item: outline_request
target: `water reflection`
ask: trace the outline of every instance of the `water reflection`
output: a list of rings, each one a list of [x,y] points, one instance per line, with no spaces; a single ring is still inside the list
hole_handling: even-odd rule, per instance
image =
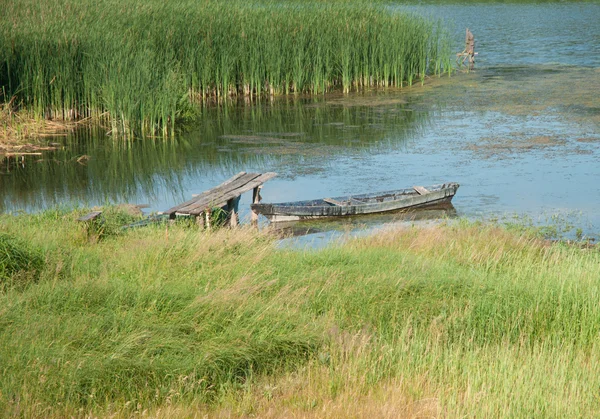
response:
[[[332,156],[367,153],[399,146],[428,125],[428,113],[413,112],[406,103],[390,92],[388,97],[369,92],[350,97],[334,95],[319,99],[288,98],[256,105],[238,104],[205,108],[196,128],[170,141],[148,139],[128,142],[108,137],[99,129],[81,129],[64,139],[61,149],[38,156],[27,156],[23,161],[8,157],[2,161],[0,181],[2,210],[24,209],[30,211],[58,204],[91,205],[109,202],[148,202],[154,210],[163,209],[186,197],[190,189],[196,192],[214,185],[216,181],[242,170],[275,170],[285,179],[325,170]]]

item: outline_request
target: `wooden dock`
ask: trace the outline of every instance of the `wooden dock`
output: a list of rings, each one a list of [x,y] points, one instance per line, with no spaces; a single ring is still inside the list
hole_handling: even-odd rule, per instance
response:
[[[263,173],[251,173],[241,172],[219,185],[213,188],[193,197],[192,199],[163,212],[172,219],[178,216],[195,216],[198,222],[210,229],[210,215],[213,208],[223,208],[229,212],[229,221],[231,226],[236,226],[238,223],[238,206],[239,200],[242,194],[252,189],[253,191],[253,203],[259,203],[261,199],[260,190],[265,182],[276,176],[276,173],[271,172]],[[252,222],[255,223],[258,219],[258,214],[252,211]]]

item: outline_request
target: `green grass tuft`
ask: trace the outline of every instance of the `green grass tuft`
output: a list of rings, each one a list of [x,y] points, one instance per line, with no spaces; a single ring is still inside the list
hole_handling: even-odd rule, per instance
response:
[[[40,252],[27,243],[8,234],[0,233],[0,284],[3,284],[13,279],[17,276],[22,277],[26,276],[30,278],[34,279],[44,265],[44,258]]]

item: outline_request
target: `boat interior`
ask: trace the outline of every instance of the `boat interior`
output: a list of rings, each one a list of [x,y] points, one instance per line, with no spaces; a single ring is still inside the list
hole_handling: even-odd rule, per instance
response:
[[[410,196],[423,195],[428,193],[435,192],[454,185],[453,183],[448,183],[424,187],[420,186],[392,191],[381,192],[365,194],[327,198],[311,200],[280,203],[275,204],[278,206],[299,206],[314,207],[331,205],[332,206],[338,206],[361,205],[394,201]]]

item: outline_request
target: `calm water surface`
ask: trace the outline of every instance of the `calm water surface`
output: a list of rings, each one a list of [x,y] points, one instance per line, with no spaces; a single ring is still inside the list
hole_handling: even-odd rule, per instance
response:
[[[81,131],[69,137],[57,139],[63,149],[23,161],[5,160],[0,167],[0,206],[3,211],[32,211],[56,205],[93,205],[111,202],[149,203],[152,211],[162,210],[218,183],[239,171],[276,171],[280,175],[263,188],[264,201],[288,201],[455,181],[462,184],[453,202],[458,216],[510,219],[514,217],[531,219],[535,223],[568,223],[594,237],[600,232],[600,92],[600,3],[553,3],[549,4],[525,4],[423,5],[409,9],[445,20],[455,35],[457,52],[463,49],[464,28],[468,26],[475,35],[478,55],[475,72],[426,81],[425,86],[312,98],[284,98],[251,106],[243,104],[205,110],[199,127],[170,141],[148,140],[126,143],[108,138],[100,131]],[[317,238],[330,236],[327,231],[340,229],[339,225],[324,224],[311,228]],[[380,217],[354,220],[354,224],[380,225],[396,218]],[[244,195],[241,208],[247,208],[250,197]]]

